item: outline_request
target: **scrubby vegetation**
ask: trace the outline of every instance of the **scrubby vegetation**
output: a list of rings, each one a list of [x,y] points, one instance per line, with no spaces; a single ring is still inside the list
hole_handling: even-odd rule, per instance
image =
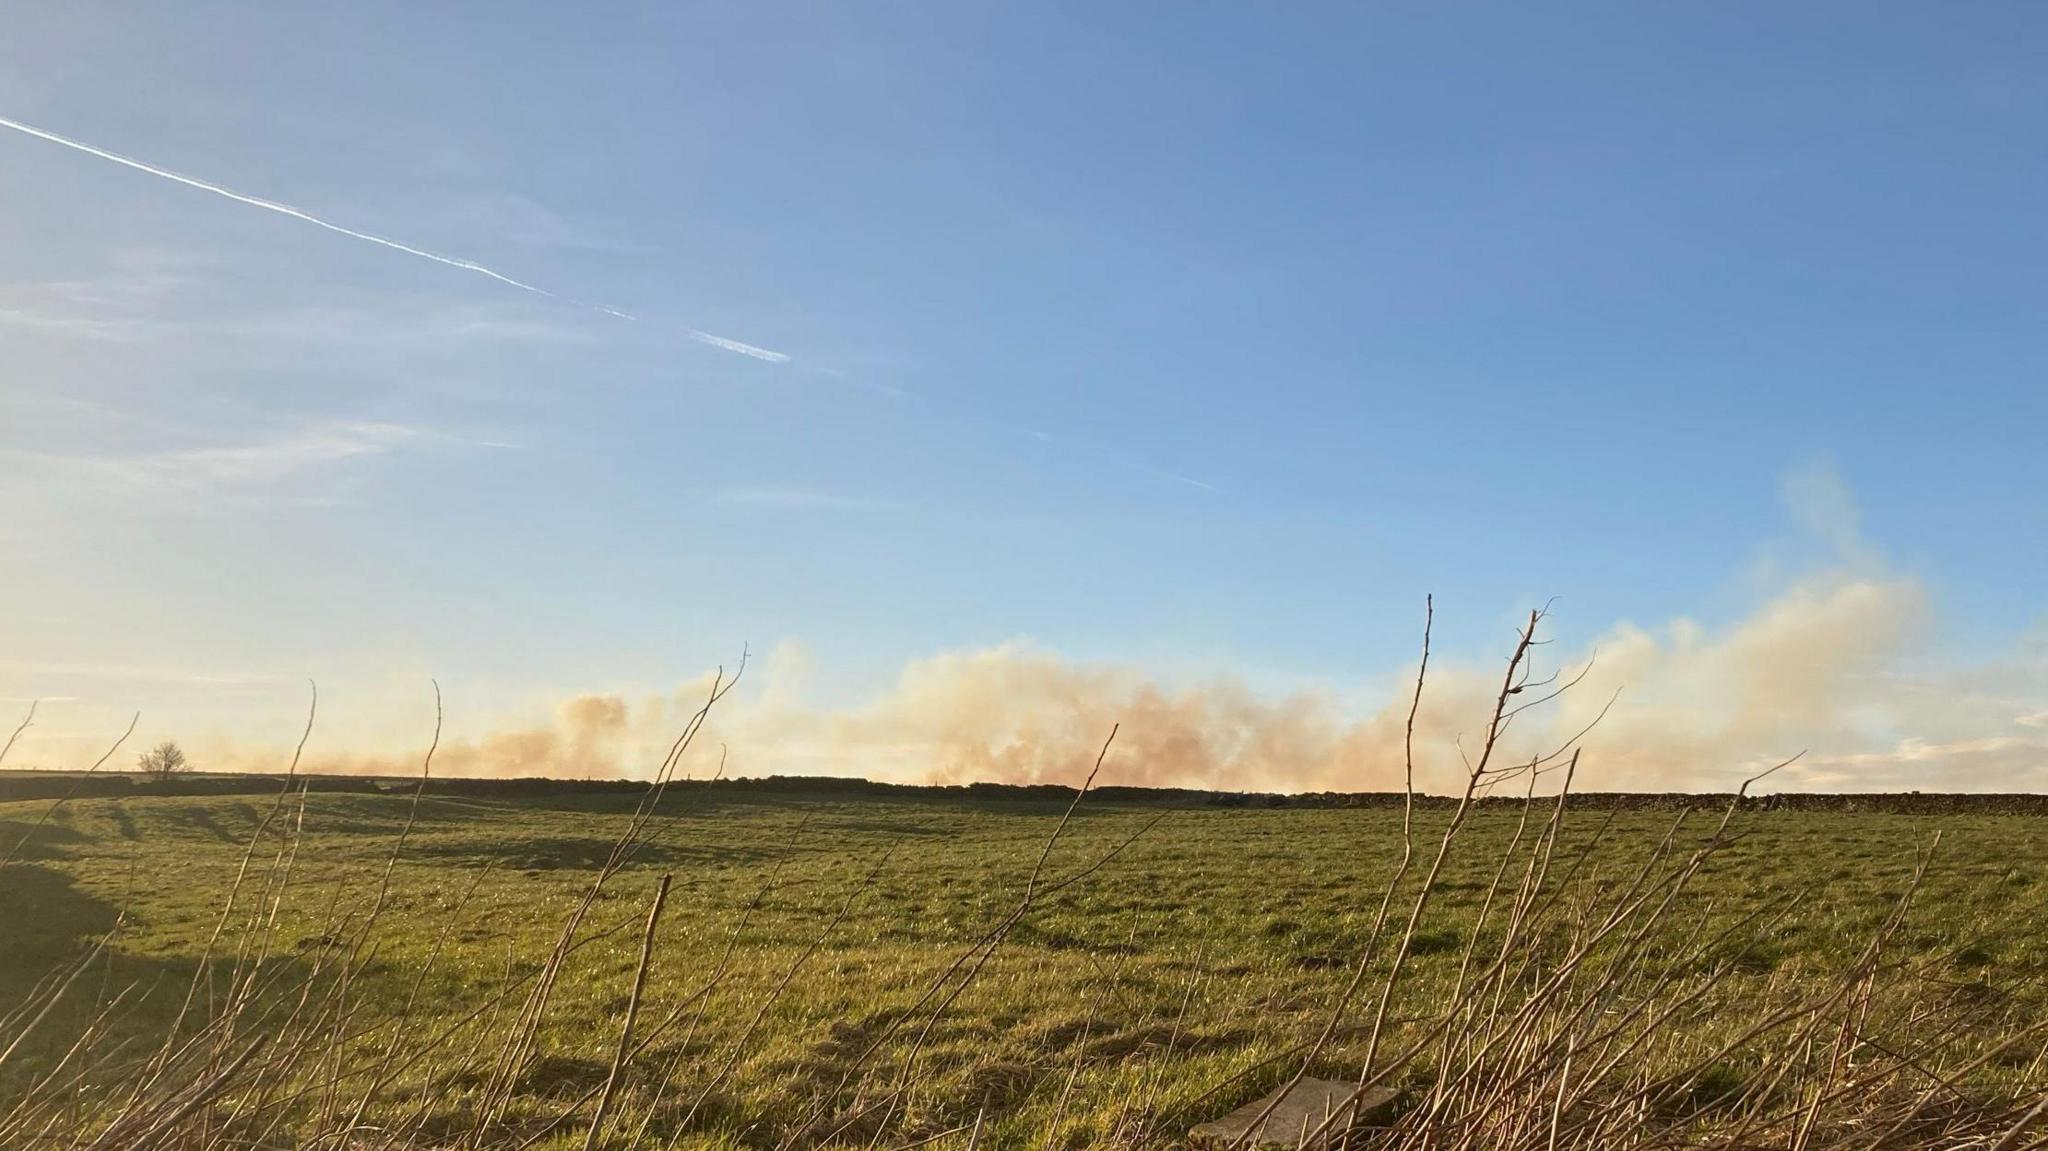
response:
[[[253,981],[241,1021],[187,1054],[167,1099],[267,1034],[306,1042],[299,1079],[259,1100],[233,1089],[208,1105],[222,1134],[293,1147],[296,1132],[352,1122],[402,1145],[460,1145],[491,1092],[497,1052],[570,915],[634,817],[630,796],[423,799],[371,938],[359,939],[412,804],[406,796],[295,795],[259,838],[270,804],[259,797],[141,797],[79,801],[56,813],[0,878],[0,994],[17,1010],[90,953],[65,994],[0,1068],[0,1093],[76,1131],[115,1114],[183,1007],[191,1035]],[[850,1117],[864,1070],[877,1096],[930,1015],[910,1011],[943,970],[1008,917],[1060,813],[1056,803],[811,796],[709,787],[677,793],[595,902],[558,976],[530,1057],[503,1089],[492,1137],[515,1144],[566,1112],[555,1142],[580,1147],[592,1101],[575,1106],[609,1075],[657,877],[675,876],[654,940],[634,1057],[622,1074],[608,1146],[638,1133],[759,1146],[818,1141]],[[1256,1096],[1295,1070],[1287,1055],[1318,1036],[1361,955],[1402,841],[1399,810],[1214,810],[1177,808],[1086,880],[1045,894],[925,1036],[915,1085],[888,1119],[857,1122],[841,1141],[905,1143],[985,1118],[985,1142],[1037,1146],[1055,1123],[1065,1144],[1182,1135],[1193,1120]],[[1659,997],[1673,1006],[1711,980],[1622,1071],[1641,1083],[1714,1051],[1774,1011],[1835,986],[1863,962],[1872,937],[1900,916],[1873,974],[1966,1016],[1963,1033],[1937,1038],[1907,1015],[1881,1022],[1845,1076],[1862,1073],[1895,1043],[1936,1064],[1890,1090],[1940,1086],[1932,1113],[2039,1088],[2043,1042],[2038,1030],[1994,1053],[1994,1042],[2042,1022],[2037,979],[2048,963],[2048,824],[2031,817],[1916,817],[1782,812],[1751,814],[1663,914],[1632,960],[1675,980]],[[1499,906],[1511,900],[1551,810],[1541,803],[1529,815],[1492,808],[1472,818],[1414,938],[1382,1046],[1399,1050],[1433,1030],[1459,979],[1493,960],[1505,922]],[[1719,814],[1566,812],[1545,888],[1580,907],[1615,901],[1678,824],[1662,860],[1683,863]],[[1799,1094],[1742,1045],[1642,1102],[1653,1116],[1694,1127],[1762,1092],[1784,1105]],[[1160,815],[1150,807],[1082,804],[1047,862],[1053,880],[1110,852]],[[1363,1017],[1339,1025],[1314,1069],[1355,1077],[1369,1039]],[[0,842],[11,843],[47,804],[0,807]],[[351,1049],[330,1090],[312,1090],[337,1042]],[[1942,837],[1910,906],[1898,911],[1934,835]],[[1417,815],[1418,843],[1442,834],[1447,812]],[[1367,989],[1391,967],[1391,943],[1368,960]],[[1519,827],[1522,841],[1500,890],[1493,883]],[[1425,1082],[1438,1068],[1410,1064],[1400,1081]],[[221,902],[240,874],[242,891],[224,919]]]
[[[1521,802],[1264,809],[1103,796],[705,785],[516,794],[318,791],[288,780],[270,794],[75,796],[0,804],[0,1146],[116,1148],[808,1148],[1173,1146],[1193,1125],[1306,1074],[1396,1089],[1391,1126],[1342,1134],[1358,1146],[1426,1148],[1787,1147],[2038,1147],[2048,1050],[2048,823],[2029,815],[1860,813],[1708,802],[1677,812],[1536,797],[1535,768],[1564,784],[1572,760],[1495,770],[1480,746],[1468,799],[1527,783]]]

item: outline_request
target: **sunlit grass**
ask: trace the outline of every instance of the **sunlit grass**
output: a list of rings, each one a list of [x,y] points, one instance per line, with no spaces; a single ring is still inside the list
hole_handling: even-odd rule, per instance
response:
[[[551,1002],[537,1052],[506,1106],[507,1127],[536,1132],[602,1082],[610,1066],[656,878],[675,876],[653,954],[643,1019],[656,1022],[691,1002],[626,1068],[614,1134],[769,1147],[806,1134],[803,1121],[858,1074],[864,1050],[967,947],[1011,912],[1062,808],[1054,803],[783,794],[700,787],[671,795],[629,866],[603,889]],[[1059,1139],[1076,1146],[1144,1128],[1176,1130],[1256,1094],[1296,1069],[1281,1055],[1314,1037],[1358,959],[1400,848],[1400,811],[1177,808],[1099,872],[1046,898],[929,1031],[915,1087],[887,1117],[891,1137],[906,1141],[986,1119],[985,1140],[1041,1140],[1058,1113]],[[1658,926],[1672,938],[1647,953],[1728,972],[1670,1035],[1641,1053],[1644,1073],[1710,1048],[1770,1004],[1843,975],[1896,906],[1935,831],[1943,841],[1895,941],[1967,995],[2030,986],[2048,960],[2048,824],[2029,817],[1757,813],[1739,816],[1739,829]],[[3,1070],[0,1089],[16,1090],[56,1065],[101,1000],[133,987],[114,1028],[143,1050],[177,1012],[248,846],[274,801],[255,796],[92,799],[65,805],[0,881],[0,1010],[23,1001],[38,980],[120,922],[112,947]],[[425,797],[351,1000],[350,1029],[370,1033],[413,1003],[407,1033],[430,1036],[538,966],[631,816],[632,796],[516,799]],[[245,881],[244,904],[274,900],[273,966],[313,971],[366,911],[410,806],[409,796],[310,794],[295,848],[274,830],[251,857],[266,866],[291,849],[288,887],[261,895]],[[1477,812],[1442,874],[1391,1013],[1391,1047],[1413,1037],[1445,999],[1519,817],[1512,807]],[[415,1114],[422,1146],[466,1131],[484,1084],[471,1035],[396,1075],[372,1103],[378,1114]],[[1678,818],[1673,812],[1571,813],[1556,848],[1561,859],[1600,837],[1570,885],[1586,901],[1624,887]],[[1152,806],[1084,805],[1054,849],[1049,875],[1095,860],[1159,814]],[[2038,1037],[1970,1070],[1968,1088],[2014,1090],[2038,1070]],[[1675,1112],[1705,1108],[1745,1083],[1739,1057],[1662,1103]],[[1356,1077],[1364,1027],[1339,1028],[1314,1070]],[[1717,952],[1693,955],[1685,946],[1766,907],[1773,909]],[[216,946],[205,988],[224,997],[234,939]],[[1718,810],[1691,816],[1677,834],[1686,849],[1711,832]],[[45,805],[0,806],[9,842]],[[580,1145],[582,1127],[570,1121],[535,1145]],[[1446,813],[1418,814],[1418,841],[1440,834]],[[736,957],[712,990],[704,991],[729,946]],[[857,1124],[841,1137],[863,1145],[876,1132]],[[1367,972],[1384,973],[1391,949],[1382,945]],[[2024,1001],[2005,1020],[2031,1020]]]

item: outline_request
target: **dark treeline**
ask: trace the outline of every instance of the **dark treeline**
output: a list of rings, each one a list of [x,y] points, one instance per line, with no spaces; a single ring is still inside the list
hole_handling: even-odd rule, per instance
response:
[[[848,778],[775,776],[764,778],[674,782],[670,790],[740,796],[880,797],[935,801],[957,800],[1056,803],[1072,799],[1072,788],[1050,784],[904,785]],[[86,774],[22,770],[0,772],[0,802],[41,799],[176,795],[193,796],[248,794],[275,791],[284,777],[266,773],[188,773],[161,780],[125,773]],[[2016,793],[1841,793],[1781,793],[1752,797],[1744,802],[1749,809],[1907,814],[1999,814],[2048,815],[2048,795]],[[1231,808],[1399,808],[1404,798],[1396,792],[1274,794],[1175,788],[1102,786],[1090,793],[1094,802],[1114,805]],[[645,781],[446,777],[427,780],[426,794],[507,799],[574,796],[637,795],[649,786]],[[1733,796],[1723,793],[1587,793],[1574,794],[1573,806],[1602,810],[1668,810],[1726,804]],[[411,793],[419,781],[400,778],[303,774],[296,778],[312,791],[365,794]],[[1419,809],[1449,808],[1455,804],[1449,797],[1417,796]],[[1497,796],[1481,801],[1492,806],[1521,803],[1520,796]]]

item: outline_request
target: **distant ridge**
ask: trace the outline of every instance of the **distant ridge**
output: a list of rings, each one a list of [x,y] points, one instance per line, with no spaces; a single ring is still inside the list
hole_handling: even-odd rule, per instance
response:
[[[907,785],[853,778],[775,776],[711,781],[677,780],[669,788],[679,794],[893,798],[911,801],[1057,803],[1072,799],[1073,788],[1054,784]],[[42,799],[177,795],[234,795],[274,791],[285,777],[271,773],[189,773],[164,783],[129,773],[93,774],[24,769],[0,771],[0,802]],[[2048,794],[2022,793],[1856,792],[1794,793],[1758,795],[1744,800],[1745,809],[1904,814],[2007,814],[2048,816]],[[1090,792],[1092,802],[1106,805],[1276,809],[1388,808],[1402,805],[1401,792],[1279,794],[1178,788],[1102,786]],[[445,777],[427,780],[427,795],[517,798],[588,795],[638,795],[650,785],[640,780]],[[1721,805],[1734,798],[1733,793],[1574,792],[1572,806],[1597,810],[1670,810]],[[314,792],[366,794],[411,793],[418,781],[397,776],[302,775],[297,778]],[[1447,808],[1456,801],[1446,796],[1417,795],[1418,808]],[[1482,799],[1488,807],[1520,804],[1520,795]]]

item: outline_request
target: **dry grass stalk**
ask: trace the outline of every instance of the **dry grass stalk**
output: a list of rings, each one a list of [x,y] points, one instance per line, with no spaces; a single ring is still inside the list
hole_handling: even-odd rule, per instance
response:
[[[593,1114],[584,1145],[586,1151],[595,1150],[623,1070],[631,1054],[633,1029],[639,1010],[654,949],[655,931],[668,895],[673,876],[665,875],[660,879],[648,916],[632,990],[624,1020],[616,1053]]]
[[[2019,987],[1988,997],[1941,978],[1941,956],[1914,956],[1899,942],[1939,841],[1923,849],[1896,900],[1846,968],[1822,983],[1757,980],[1746,1021],[1707,1044],[1683,1036],[1740,970],[1743,953],[1795,909],[1796,900],[1761,901],[1715,926],[1695,911],[1697,879],[1741,836],[1748,782],[1711,824],[1682,812],[1638,861],[1623,868],[1605,845],[1613,818],[1567,838],[1579,737],[1547,754],[1508,761],[1503,740],[1519,715],[1573,687],[1533,676],[1541,610],[1521,629],[1463,788],[1422,868],[1414,815],[1413,726],[1427,682],[1432,602],[1409,717],[1401,850],[1348,981],[1312,1032],[1164,1115],[1156,1104],[1203,974],[1198,960],[1173,1019],[1165,1061],[1115,1070],[1122,1095],[1096,1140],[1132,1148],[1173,1141],[1185,1113],[1285,1066],[1291,1085],[1329,1055],[1340,1034],[1364,1035],[1357,1087],[1400,1086],[1405,1107],[1384,1130],[1304,1130],[1301,1142],[1418,1151],[1542,1151],[1677,1148],[1873,1151],[1917,1147],[2012,1151],[2048,1145],[2040,1129],[2048,1105],[2030,1097],[1988,1097],[1965,1084],[1989,1061],[2048,1034],[2048,1020],[2024,1015]],[[0,1112],[0,1146],[126,1151],[445,1151],[499,1151],[538,1144],[586,1113],[583,1148],[653,1145],[657,1112],[686,1089],[692,1100],[662,1141],[675,1147],[740,1071],[768,1015],[877,880],[878,861],[781,973],[714,1064],[692,1074],[686,1054],[739,953],[750,917],[779,881],[780,861],[731,929],[716,966],[645,1029],[639,1025],[670,878],[663,876],[646,913],[590,927],[602,891],[660,831],[661,799],[707,716],[733,684],[721,674],[674,742],[610,850],[532,970],[514,969],[478,1003],[428,1029],[414,1025],[416,1001],[485,872],[474,873],[394,1014],[373,1016],[362,1002],[397,864],[416,823],[437,736],[374,890],[361,905],[334,892],[317,945],[292,963],[281,962],[277,937],[304,835],[307,793],[294,758],[277,797],[250,837],[177,1012],[152,1048],[134,1052],[115,1026],[147,989],[106,985],[61,1054]],[[990,967],[1012,933],[1052,896],[1108,866],[1152,823],[1056,879],[1051,858],[1108,757],[1110,741],[1039,850],[1016,903],[871,1034],[836,1080],[782,1129],[745,1137],[787,1151],[851,1141],[874,1148],[1007,1141],[1001,1108],[977,1099],[973,1123],[920,1124],[903,1117],[936,1079],[923,1058],[941,1020]],[[607,1075],[543,1122],[513,1116],[519,1083],[550,1034],[550,999],[571,956],[641,924],[639,957]],[[1520,781],[1520,808],[1498,859],[1488,858],[1446,996],[1417,1016],[1407,989],[1408,957],[1438,911],[1433,896],[1481,798]],[[40,983],[0,1021],[0,1067],[47,1025],[112,951],[111,930]],[[1048,1083],[1043,1148],[1060,1146],[1088,1075],[1079,1051]],[[687,1021],[684,1041],[644,1096],[623,1088],[634,1061]],[[464,1080],[479,1084],[465,1129],[431,1129],[429,1120]],[[1363,1020],[1350,1016],[1375,969],[1381,978]],[[425,1071],[408,1103],[390,1093],[406,1076]],[[1098,1000],[1119,981],[1120,956],[1097,991]],[[1555,796],[1538,795],[1538,778],[1557,781]]]

